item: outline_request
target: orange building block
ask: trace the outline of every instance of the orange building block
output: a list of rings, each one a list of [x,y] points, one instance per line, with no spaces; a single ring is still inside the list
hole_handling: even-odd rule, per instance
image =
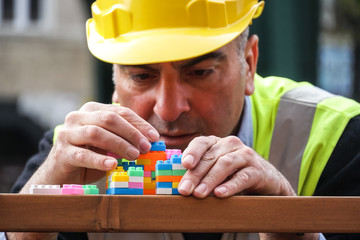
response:
[[[156,195],[156,189],[143,189],[143,195]]]

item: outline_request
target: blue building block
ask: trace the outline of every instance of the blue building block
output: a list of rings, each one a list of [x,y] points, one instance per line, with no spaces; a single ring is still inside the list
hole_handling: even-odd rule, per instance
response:
[[[135,161],[130,161],[132,162],[123,162],[121,166],[124,168],[124,171],[128,171],[129,167],[141,167],[143,171],[144,169],[144,165],[136,165]]]
[[[150,151],[165,151],[166,147],[166,146],[164,141],[157,141],[159,142],[155,142],[151,143],[151,147]]]
[[[155,169],[158,170],[172,170],[172,165],[170,161],[171,160],[167,160],[165,161],[160,160],[156,162]]]
[[[127,188],[109,188],[106,190],[106,194],[115,195],[143,195],[143,189],[135,188],[131,189]]]
[[[172,155],[170,161],[172,164],[181,164],[181,161],[182,155]]]
[[[173,188],[172,191],[172,195],[180,195],[180,193],[179,193],[177,188]]]
[[[156,188],[172,188],[172,182],[156,182]]]

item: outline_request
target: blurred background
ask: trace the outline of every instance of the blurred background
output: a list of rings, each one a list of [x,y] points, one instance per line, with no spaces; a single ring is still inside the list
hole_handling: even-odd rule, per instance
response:
[[[90,7],[93,0],[0,0],[0,192],[8,192],[19,174],[28,158],[37,151],[38,142],[45,131],[63,122],[67,113],[78,108],[87,101],[111,102],[111,94],[113,90],[111,65],[99,61],[92,57],[87,48],[85,34],[85,21],[91,16]],[[260,36],[260,54],[258,73],[263,76],[274,75],[288,77],[298,81],[308,81],[333,93],[360,100],[360,0],[310,0],[296,1],[268,0],[263,15],[252,24],[251,31]]]

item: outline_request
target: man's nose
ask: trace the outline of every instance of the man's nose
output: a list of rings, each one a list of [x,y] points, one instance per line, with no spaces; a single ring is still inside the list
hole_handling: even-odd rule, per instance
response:
[[[154,113],[158,115],[162,120],[168,122],[172,122],[176,121],[181,114],[190,110],[188,99],[188,95],[189,93],[186,88],[186,85],[180,81],[180,78],[174,75],[166,75],[162,77],[158,86],[155,97],[156,101],[154,108]]]

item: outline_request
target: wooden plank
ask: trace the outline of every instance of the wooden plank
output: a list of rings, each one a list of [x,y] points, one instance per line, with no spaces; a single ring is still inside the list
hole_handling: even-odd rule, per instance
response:
[[[356,197],[276,197],[254,196],[236,196],[225,199],[219,199],[211,196],[205,199],[197,199],[192,197],[172,196],[122,196],[116,195],[58,196],[34,195],[0,194],[0,231],[67,231],[74,232],[78,231],[95,232],[350,232],[360,232],[360,198]]]

